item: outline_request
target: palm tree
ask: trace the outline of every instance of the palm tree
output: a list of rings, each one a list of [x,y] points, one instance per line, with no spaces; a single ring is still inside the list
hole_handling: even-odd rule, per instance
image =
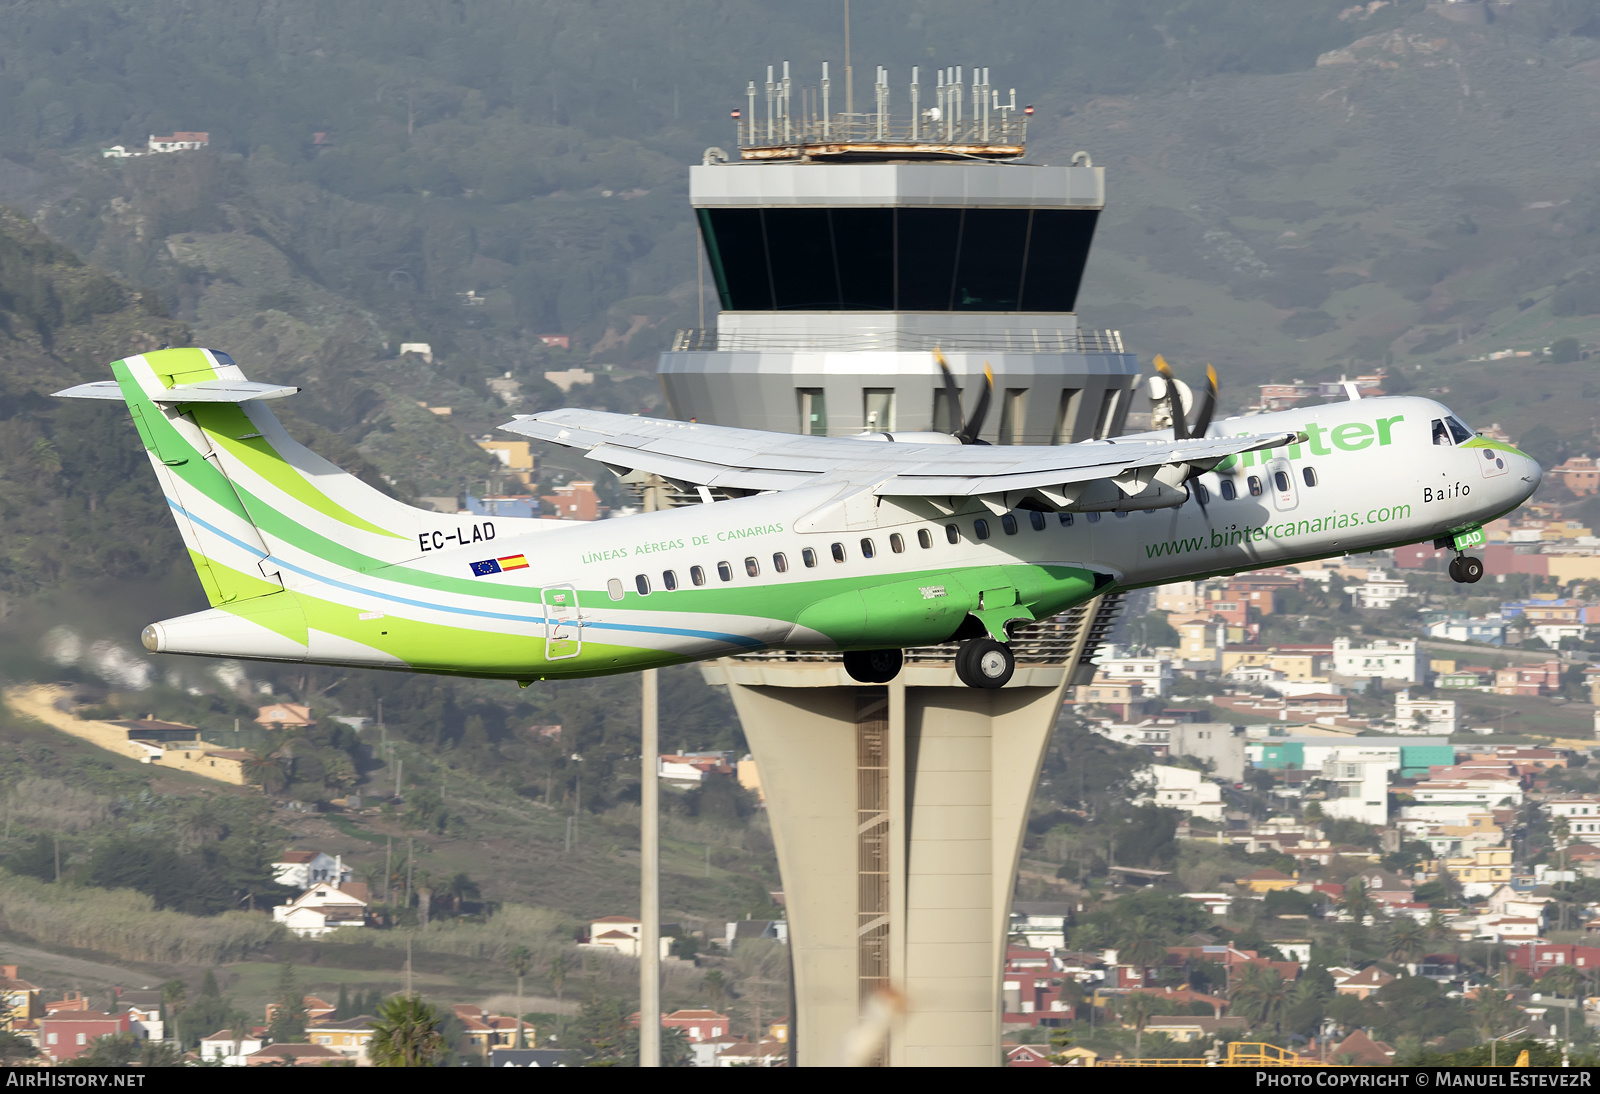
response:
[[[468,900],[478,900],[481,895],[480,887],[464,872],[457,872],[444,884],[443,893],[451,900],[453,911],[459,915],[464,902]]]
[[[244,764],[251,780],[261,786],[268,795],[281,792],[288,784],[288,774],[282,761],[275,751],[263,748],[252,751]]]
[[[1288,988],[1278,971],[1265,964],[1246,964],[1233,986],[1230,998],[1232,1012],[1249,1020],[1253,1025],[1273,1023],[1275,1032],[1281,1032],[1281,1025],[1289,998]]]
[[[1342,908],[1349,914],[1358,926],[1363,925],[1366,917],[1375,911],[1375,903],[1368,893],[1364,882],[1360,879],[1354,879],[1345,889],[1340,902]]]
[[[1412,963],[1426,951],[1426,927],[1408,916],[1397,920],[1391,928],[1385,941],[1386,953],[1392,960],[1403,963]]]
[[[1132,1025],[1135,1031],[1136,1039],[1135,1054],[1136,1058],[1142,1058],[1142,1033],[1150,1017],[1154,1016],[1160,1001],[1154,994],[1140,991],[1132,993],[1124,997],[1119,1007],[1120,1015],[1124,1023]]]
[[[1157,965],[1166,957],[1167,947],[1159,929],[1144,916],[1133,916],[1128,922],[1119,939],[1118,950],[1119,962],[1133,967],[1140,974],[1141,984],[1145,982],[1145,974],[1149,967]]]
[[[1439,940],[1448,937],[1451,932],[1443,913],[1437,909],[1433,909],[1425,928],[1426,937],[1430,940]]]
[[[562,1001],[565,979],[570,967],[568,955],[564,949],[558,949],[551,959],[551,982],[557,996],[558,1002]]]
[[[702,980],[702,987],[713,1003],[719,1003],[728,996],[728,988],[726,978],[721,970],[713,969],[705,974]]]
[[[1488,1040],[1509,1029],[1518,1012],[1505,991],[1487,987],[1479,988],[1479,996],[1472,1012],[1473,1022],[1483,1040]]]
[[[516,1012],[517,1026],[516,1048],[526,1048],[526,1039],[522,1019],[524,1011],[522,1002],[523,994],[524,978],[532,967],[533,953],[525,946],[519,945],[510,951],[507,957],[508,966],[515,976],[517,983],[517,1008]]]
[[[393,997],[383,1004],[372,1027],[372,1038],[367,1047],[369,1058],[375,1066],[392,1067],[432,1067],[447,1049],[443,1036],[437,1030],[440,1018],[435,1009],[418,998],[402,995]]]

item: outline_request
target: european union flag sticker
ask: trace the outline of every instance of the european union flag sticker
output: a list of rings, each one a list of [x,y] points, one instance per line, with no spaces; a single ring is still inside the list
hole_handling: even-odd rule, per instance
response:
[[[485,576],[500,573],[502,569],[498,560],[493,559],[470,563],[471,569],[475,576]]]

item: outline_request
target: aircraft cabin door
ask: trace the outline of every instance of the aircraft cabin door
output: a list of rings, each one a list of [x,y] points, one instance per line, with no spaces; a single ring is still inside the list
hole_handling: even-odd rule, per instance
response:
[[[581,652],[582,636],[582,621],[576,590],[571,584],[543,587],[541,595],[545,619],[546,643],[545,657],[549,661],[575,657]]]
[[[1294,471],[1289,461],[1283,458],[1277,458],[1267,461],[1265,468],[1269,481],[1268,488],[1272,495],[1275,509],[1281,512],[1291,511],[1297,507],[1298,499],[1294,478]]]

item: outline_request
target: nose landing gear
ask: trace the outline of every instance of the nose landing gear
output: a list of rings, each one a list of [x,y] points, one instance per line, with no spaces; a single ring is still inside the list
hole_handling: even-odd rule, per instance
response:
[[[1449,564],[1449,574],[1456,583],[1477,583],[1485,573],[1482,559],[1462,554],[1451,560]]]
[[[961,681],[969,687],[985,689],[997,689],[1003,687],[1012,677],[1015,667],[1014,656],[1007,645],[989,638],[979,638],[966,641],[960,645],[955,661],[956,672]]]

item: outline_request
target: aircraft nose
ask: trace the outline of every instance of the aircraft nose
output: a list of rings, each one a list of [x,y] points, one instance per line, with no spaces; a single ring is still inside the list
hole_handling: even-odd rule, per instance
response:
[[[1544,472],[1538,461],[1530,456],[1524,456],[1523,459],[1526,469],[1522,477],[1527,486],[1529,496],[1536,491],[1541,483]]]

